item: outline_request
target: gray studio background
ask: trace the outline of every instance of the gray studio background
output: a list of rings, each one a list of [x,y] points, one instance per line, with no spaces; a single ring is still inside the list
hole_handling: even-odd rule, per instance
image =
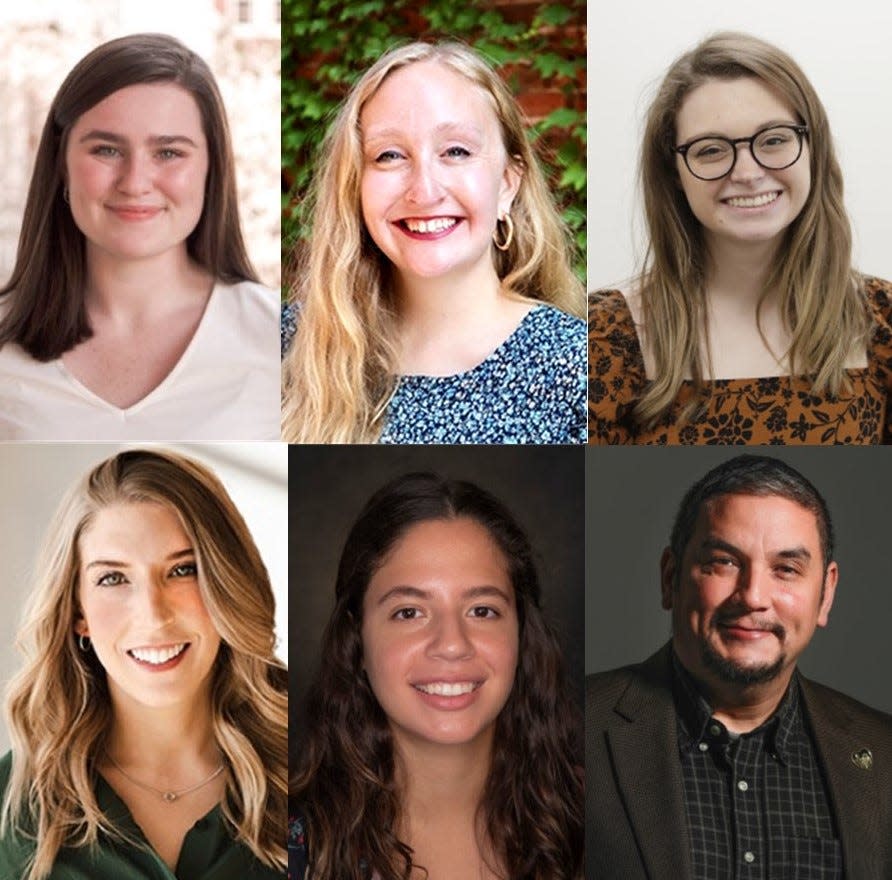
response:
[[[583,642],[584,502],[583,449],[579,447],[385,447],[290,446],[289,451],[289,644],[291,741],[294,745],[301,730],[300,713],[308,681],[318,662],[319,642],[333,605],[337,564],[349,529],[371,494],[391,479],[412,471],[431,470],[448,477],[472,481],[501,499],[526,531],[536,552],[545,614],[556,630],[564,651],[570,683],[581,705],[582,690]]]
[[[585,666],[587,674],[645,660],[670,637],[669,613],[660,607],[659,557],[667,543],[672,520],[685,490],[712,467],[741,452],[740,448],[587,448],[586,453],[586,633]],[[892,712],[892,637],[889,630],[892,619],[892,448],[766,448],[757,452],[777,457],[800,470],[827,499],[835,529],[840,578],[828,626],[818,630],[800,661],[800,669],[808,676],[887,712]]]

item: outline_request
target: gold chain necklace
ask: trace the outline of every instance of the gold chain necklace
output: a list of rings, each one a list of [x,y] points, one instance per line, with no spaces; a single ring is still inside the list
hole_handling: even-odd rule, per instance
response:
[[[109,760],[120,773],[131,782],[141,788],[159,795],[165,802],[170,803],[174,802],[184,795],[191,793],[205,786],[222,773],[224,769],[224,764],[222,763],[206,778],[195,785],[179,790],[163,790],[139,781],[126,772],[110,754],[106,753]]]

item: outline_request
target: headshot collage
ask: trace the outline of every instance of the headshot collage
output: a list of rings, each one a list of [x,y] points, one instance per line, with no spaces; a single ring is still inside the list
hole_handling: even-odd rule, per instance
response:
[[[892,880],[892,588],[887,585],[892,455],[892,229],[885,197],[892,6],[861,0],[824,9],[802,0],[742,4],[510,0],[40,0],[0,10],[0,605],[0,880]]]

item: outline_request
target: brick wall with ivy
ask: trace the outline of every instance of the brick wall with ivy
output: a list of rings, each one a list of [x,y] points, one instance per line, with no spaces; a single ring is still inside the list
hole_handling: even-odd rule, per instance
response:
[[[283,259],[287,277],[288,255],[309,233],[303,206],[318,146],[333,112],[355,79],[394,43],[402,39],[462,39],[489,58],[511,86],[530,122],[529,134],[549,178],[557,203],[578,247],[577,262],[581,275],[585,250],[586,133],[585,128],[586,84],[585,72],[586,14],[583,0],[544,3],[525,0],[427,0],[284,0],[282,7],[283,64],[282,69],[282,143]]]

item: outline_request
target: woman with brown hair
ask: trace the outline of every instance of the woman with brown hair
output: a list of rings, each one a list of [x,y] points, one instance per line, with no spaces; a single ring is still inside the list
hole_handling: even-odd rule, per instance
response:
[[[161,34],[135,34],[103,44],[84,57],[68,75],[54,98],[39,144],[12,277],[0,290],[0,440],[276,440],[279,434],[278,296],[259,284],[245,250],[239,223],[232,151],[222,98],[207,64],[174,38]]]
[[[589,319],[589,442],[658,444],[867,443],[889,442],[891,413],[887,401],[892,365],[888,283],[856,273],[851,264],[851,230],[843,205],[843,185],[824,108],[802,70],[780,49],[745,34],[717,33],[672,64],[648,112],[641,161],[641,178],[649,241],[644,269],[626,291],[600,291],[591,297]]]
[[[289,838],[290,880],[355,880],[460,877],[511,880],[582,880],[583,815],[579,714],[567,695],[560,649],[539,605],[539,584],[529,540],[503,505],[476,485],[417,472],[393,480],[370,498],[348,535],[338,569],[335,607],[324,634],[319,669],[309,693],[292,794],[295,812]]]
[[[71,490],[58,509],[37,562],[35,582],[19,638],[28,661],[8,687],[6,708],[13,750],[0,760],[0,877],[21,880],[53,880],[77,876],[100,880],[278,880],[285,871],[287,744],[287,673],[274,654],[274,599],[267,572],[246,525],[219,480],[203,466],[178,454],[130,449],[97,465]]]

